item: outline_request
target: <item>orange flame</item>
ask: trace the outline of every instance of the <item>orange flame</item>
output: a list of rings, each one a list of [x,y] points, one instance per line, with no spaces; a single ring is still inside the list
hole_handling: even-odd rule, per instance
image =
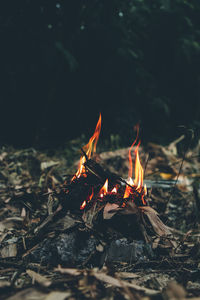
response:
[[[85,151],[88,158],[89,159],[91,158],[92,154],[96,152],[96,147],[100,133],[101,129],[101,112],[99,116],[99,117],[94,133],[90,139],[88,143],[83,148]],[[85,172],[85,169],[84,164],[86,161],[85,155],[80,158],[79,166],[78,170],[75,175],[72,179],[72,182],[75,178],[79,177],[78,178],[82,175],[84,176]]]
[[[136,137],[134,141],[129,149],[128,157],[129,159],[129,164],[128,181],[129,185],[134,186],[134,183],[132,179],[133,168],[132,163],[132,159],[131,152],[133,147],[137,141],[139,133],[139,125],[137,124],[134,129],[138,132],[137,133]],[[124,198],[128,198],[130,194],[131,190],[131,187],[127,185],[126,186],[125,192],[124,195],[123,199]]]
[[[130,186],[126,185],[125,192],[123,198],[128,198],[131,192],[132,188]],[[127,181],[129,185],[134,186],[134,183],[131,177],[129,177],[128,181]]]
[[[94,190],[92,186],[92,191],[90,195],[88,196],[87,200],[84,200],[80,207],[81,211],[82,210],[86,207],[87,203],[89,203],[92,199],[94,195]]]
[[[135,160],[135,176],[134,185],[137,186],[137,190],[138,189],[143,186],[143,169],[140,162],[138,149],[140,144],[140,142],[139,142],[135,150],[136,159]]]
[[[133,147],[137,141],[139,132],[139,128],[137,124],[137,135],[135,140],[131,146],[129,150],[129,171],[128,176],[129,174],[128,180],[128,184],[130,185],[126,185],[126,186],[123,198],[127,198],[130,196],[132,189],[131,187],[135,187],[137,191],[139,188],[141,192],[143,188],[143,193],[141,198],[144,205],[146,204],[145,200],[144,200],[143,196],[147,194],[147,190],[146,185],[143,186],[143,178],[144,174],[142,166],[140,162],[138,149],[139,149],[140,144],[140,140],[134,152],[135,154],[135,178],[133,182],[132,177],[132,162],[131,151]]]
[[[100,133],[101,129],[101,113],[100,113],[98,122],[97,123],[93,136],[91,137],[88,143],[88,144],[83,147],[84,148],[87,155],[90,160],[92,153],[92,152],[95,153],[96,151],[96,147]],[[94,146],[93,144],[94,142]]]
[[[102,188],[101,187],[99,194],[100,192],[100,197],[102,197],[108,193],[108,179],[106,179],[106,180]]]
[[[92,187],[92,192],[90,196],[89,194],[89,198],[88,201],[89,203],[92,199],[94,195],[94,189]]]
[[[86,207],[86,202],[85,199],[80,207],[81,211],[82,210]]]

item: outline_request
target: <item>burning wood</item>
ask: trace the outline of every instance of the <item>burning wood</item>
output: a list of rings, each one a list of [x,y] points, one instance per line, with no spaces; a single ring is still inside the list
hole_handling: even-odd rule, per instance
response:
[[[151,254],[145,247],[152,249],[160,247],[171,250],[176,247],[176,243],[172,238],[171,229],[164,225],[158,216],[157,212],[149,206],[148,196],[148,192],[143,180],[144,174],[143,168],[140,161],[139,152],[140,141],[138,141],[139,131],[137,127],[137,135],[128,152],[129,169],[127,182],[120,176],[110,171],[95,160],[95,153],[101,127],[101,114],[94,132],[87,145],[83,147],[78,169],[75,175],[69,177],[63,186],[59,188],[59,192],[51,190],[49,194],[48,208],[49,214],[34,230],[29,239],[29,243],[26,242],[26,252],[23,257],[30,256],[35,262],[41,261],[45,264],[52,263],[54,264],[61,263],[68,266],[82,266],[88,264],[95,266],[101,266],[105,260],[126,261],[130,256],[132,261],[138,261],[138,256],[142,260],[153,257],[154,253],[151,249]],[[135,158],[135,178],[133,178],[133,161],[132,154],[133,150]],[[58,200],[55,205],[54,196]],[[54,233],[58,230],[58,236]],[[133,248],[135,254],[131,253]]]
[[[135,221],[143,236],[143,239],[147,242],[151,241],[154,246],[153,241],[156,236],[165,241],[159,244],[169,247],[176,245],[170,242],[171,233],[169,228],[165,226],[159,218],[157,212],[151,208],[148,204],[147,190],[146,185],[143,185],[143,178],[144,174],[138,151],[141,141],[138,141],[139,133],[139,128],[137,125],[137,135],[129,150],[128,156],[129,162],[128,180],[126,181],[119,176],[106,170],[92,158],[96,150],[97,142],[100,134],[101,126],[101,113],[95,129],[95,130],[87,145],[84,146],[82,150],[83,154],[80,159],[79,167],[76,173],[66,185],[66,190],[65,204],[69,209],[73,208],[77,209],[77,204],[82,212],[82,217],[87,226],[93,227],[97,225],[100,213],[103,211],[103,219],[107,220],[112,218],[116,215],[135,215]],[[132,178],[133,172],[133,166],[132,149],[136,145],[134,151],[135,159],[135,179]]]

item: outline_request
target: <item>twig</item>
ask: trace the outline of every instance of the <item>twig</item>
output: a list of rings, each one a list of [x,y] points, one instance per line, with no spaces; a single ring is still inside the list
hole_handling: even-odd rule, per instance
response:
[[[146,175],[145,177],[149,177],[156,174],[160,173],[160,170],[156,171]],[[179,159],[179,160],[168,165],[170,167],[180,163],[182,160],[183,159]],[[190,158],[196,158],[200,157],[200,154],[196,155],[190,156]]]
[[[132,188],[134,187],[130,185],[127,181],[120,177],[119,176],[119,180],[130,187]]]
[[[144,172],[144,178],[145,176],[145,175],[148,163],[150,159],[150,154],[148,152],[148,156],[145,163]]]
[[[167,199],[167,203],[168,205],[171,200],[173,196],[178,180],[179,177],[181,172],[184,161],[185,161],[186,155],[189,149],[194,136],[194,134],[193,130],[190,129],[190,130],[192,134],[191,133],[191,138],[189,142],[188,146],[184,152],[181,163],[178,174],[177,175],[174,185],[172,189],[172,191],[170,196],[168,200]]]
[[[86,161],[88,161],[88,157],[86,153],[81,146],[81,150],[86,159]]]

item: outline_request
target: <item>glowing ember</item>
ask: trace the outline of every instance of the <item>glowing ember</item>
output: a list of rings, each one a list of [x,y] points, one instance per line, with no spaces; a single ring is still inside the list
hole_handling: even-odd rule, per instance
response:
[[[100,195],[100,197],[102,197],[108,193],[108,180],[107,178],[104,184],[99,193]]]
[[[101,129],[101,113],[100,113],[98,122],[97,123],[93,136],[90,139],[88,143],[83,148],[87,155],[88,159],[90,159],[92,155],[92,154],[96,152],[96,147],[100,133]],[[72,181],[77,178],[79,178],[82,174],[82,176],[86,176],[85,171],[84,162],[85,164],[86,160],[85,156],[82,156],[80,159],[79,166],[78,170],[75,175],[72,179]]]

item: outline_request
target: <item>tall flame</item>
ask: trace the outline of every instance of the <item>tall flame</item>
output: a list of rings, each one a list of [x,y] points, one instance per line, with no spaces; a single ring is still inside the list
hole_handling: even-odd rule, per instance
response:
[[[101,113],[100,113],[98,121],[93,135],[90,139],[88,143],[88,144],[83,147],[89,159],[91,158],[92,152],[95,153],[96,151],[96,147],[100,133],[101,129]],[[94,142],[94,146],[93,144]]]
[[[135,177],[134,182],[131,177],[128,178],[128,184],[130,185],[126,185],[126,187],[123,198],[128,198],[130,195],[132,191],[132,188],[130,187],[134,187],[141,192],[141,191],[143,187],[143,179],[144,173],[139,157],[139,153],[138,149],[140,145],[140,140],[134,152],[135,154]],[[147,193],[147,189],[145,184],[144,186],[144,195],[148,194]],[[145,204],[146,204],[145,200],[143,198],[143,194],[141,198],[144,205]],[[129,152],[130,154],[130,149]],[[130,170],[132,167],[129,169]],[[130,175],[130,173],[128,174]],[[129,160],[130,162],[130,159]],[[132,161],[131,162],[132,164]]]
[[[90,139],[88,143],[83,148],[86,153],[87,157],[90,159],[92,155],[92,154],[96,152],[96,147],[100,133],[101,129],[101,112],[99,116],[99,117],[94,133]],[[86,161],[85,155],[80,158],[79,166],[78,170],[75,175],[72,179],[73,180],[78,177],[79,178],[80,176],[85,174],[85,169],[84,164]]]
[[[139,125],[137,124],[134,129],[137,130],[137,134],[135,139],[131,146],[130,145],[128,156],[129,160],[129,164],[128,181],[129,185],[133,186],[134,184],[133,180],[132,179],[133,167],[132,163],[132,159],[131,152],[133,147],[137,141],[139,133]],[[128,198],[130,194],[131,190],[131,187],[127,185],[125,190],[124,197],[124,198]]]
[[[108,193],[108,180],[107,178],[104,184],[99,193],[100,193],[100,197],[102,197]]]
[[[143,186],[143,169],[140,162],[138,149],[140,144],[140,142],[139,142],[135,150],[135,157],[136,155],[135,164],[135,176],[134,185],[137,186],[137,190],[138,189]]]
[[[142,166],[140,162],[139,156],[139,152],[138,150],[141,142],[139,141],[136,147],[134,152],[135,154],[135,178],[133,182],[132,178],[132,174],[133,170],[132,163],[131,151],[133,147],[137,141],[139,132],[139,127],[137,124],[137,135],[135,140],[131,146],[129,150],[129,171],[128,176],[129,174],[128,180],[128,184],[130,185],[126,185],[126,187],[123,198],[128,198],[130,195],[132,191],[132,187],[133,187],[137,190],[142,193],[141,198],[144,205],[146,204],[146,202],[143,197],[147,194],[147,189],[145,184],[143,188],[143,178],[144,174]]]

